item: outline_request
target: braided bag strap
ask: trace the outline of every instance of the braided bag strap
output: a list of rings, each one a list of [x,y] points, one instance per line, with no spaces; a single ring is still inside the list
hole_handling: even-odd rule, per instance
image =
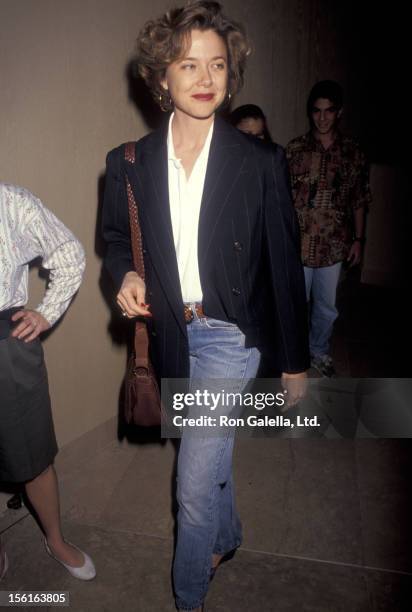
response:
[[[145,281],[145,273],[143,255],[142,239],[138,213],[138,207],[127,174],[125,175],[128,203],[133,261],[136,272]],[[135,369],[144,367],[147,371],[149,367],[149,358],[148,356],[149,342],[146,324],[141,320],[137,319],[135,326]],[[125,146],[125,152],[124,157],[127,162],[135,164],[135,142],[128,142]]]
[[[126,186],[128,202],[132,249],[133,261],[136,271],[141,278],[145,281],[145,276],[142,241],[141,232],[138,214],[138,208],[127,174],[126,177]],[[125,160],[130,163],[135,164],[135,142],[128,142],[125,146]]]

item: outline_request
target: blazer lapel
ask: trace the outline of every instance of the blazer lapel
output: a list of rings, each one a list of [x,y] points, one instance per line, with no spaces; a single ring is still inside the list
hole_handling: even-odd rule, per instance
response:
[[[187,333],[182,304],[182,296],[171,221],[168,187],[167,131],[161,129],[151,135],[151,141],[136,160],[135,164],[126,163],[126,170],[138,204],[139,216],[144,235],[144,242],[150,253],[151,260],[161,281],[165,295],[184,334]]]
[[[246,157],[242,142],[234,128],[219,117],[216,117],[210,150],[199,219],[198,249],[199,269],[202,268],[209,252],[214,233],[220,222],[231,193],[235,188],[239,178],[246,165]]]

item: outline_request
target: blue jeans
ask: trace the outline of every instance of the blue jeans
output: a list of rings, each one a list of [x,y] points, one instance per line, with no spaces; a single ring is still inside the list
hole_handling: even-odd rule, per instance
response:
[[[312,298],[312,303],[310,311],[310,332],[309,337],[310,351],[311,357],[320,357],[329,354],[329,343],[333,329],[333,325],[338,315],[338,312],[335,305],[336,301],[336,292],[342,264],[343,263],[339,262],[331,266],[315,268],[304,267],[307,302]]]
[[[229,430],[222,435],[199,437],[191,435],[184,430],[180,445],[177,472],[178,529],[173,574],[177,608],[184,610],[191,610],[201,606],[207,593],[213,554],[225,554],[241,544],[241,524],[236,511],[232,475],[232,457],[234,442],[234,430]],[[196,380],[196,390],[201,380],[203,388],[210,390],[214,379],[237,379],[226,391],[241,392],[248,380],[256,376],[261,353],[255,348],[245,349],[244,344],[245,337],[236,325],[208,318],[200,319],[196,317],[188,326],[191,379]]]

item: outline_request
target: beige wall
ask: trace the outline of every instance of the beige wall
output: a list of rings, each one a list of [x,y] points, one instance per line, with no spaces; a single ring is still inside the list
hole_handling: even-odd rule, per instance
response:
[[[112,345],[107,329],[111,315],[99,289],[100,260],[95,253],[95,235],[98,180],[104,169],[106,152],[120,142],[143,135],[144,128],[128,98],[125,65],[132,49],[136,30],[146,16],[145,3],[96,0],[18,0],[0,2],[2,29],[0,59],[1,89],[0,104],[2,144],[0,158],[2,180],[23,185],[30,189],[70,227],[84,245],[87,253],[87,269],[81,290],[63,322],[45,342],[57,435],[62,445],[116,414],[118,392],[124,364],[124,349]],[[32,271],[32,303],[36,303],[44,285]]]
[[[136,33],[145,21],[163,11],[170,3],[160,0],[0,0],[0,76],[1,80],[0,113],[1,148],[0,153],[1,180],[22,185],[30,189],[74,231],[86,248],[88,264],[83,286],[63,322],[45,342],[58,440],[63,445],[115,415],[117,411],[117,399],[125,358],[124,348],[112,344],[108,329],[110,313],[99,288],[101,261],[95,251],[96,218],[98,203],[98,181],[104,169],[106,151],[124,141],[141,137],[148,130],[129,98],[125,68],[133,49]],[[334,3],[298,0],[227,0],[225,4],[227,12],[248,25],[254,48],[246,78],[246,87],[235,103],[256,102],[266,110],[274,139],[283,144],[306,129],[304,106],[309,86],[319,78],[338,78],[346,87],[350,73],[343,63],[345,40],[339,29],[339,13]],[[31,275],[32,303],[37,301],[44,287],[35,269]]]

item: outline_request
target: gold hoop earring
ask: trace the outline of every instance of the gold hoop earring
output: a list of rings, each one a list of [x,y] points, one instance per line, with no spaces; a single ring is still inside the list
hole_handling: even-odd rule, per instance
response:
[[[160,107],[163,112],[167,112],[171,110],[172,104],[172,100],[169,93],[167,96],[163,94],[159,94],[158,98],[158,102]]]

